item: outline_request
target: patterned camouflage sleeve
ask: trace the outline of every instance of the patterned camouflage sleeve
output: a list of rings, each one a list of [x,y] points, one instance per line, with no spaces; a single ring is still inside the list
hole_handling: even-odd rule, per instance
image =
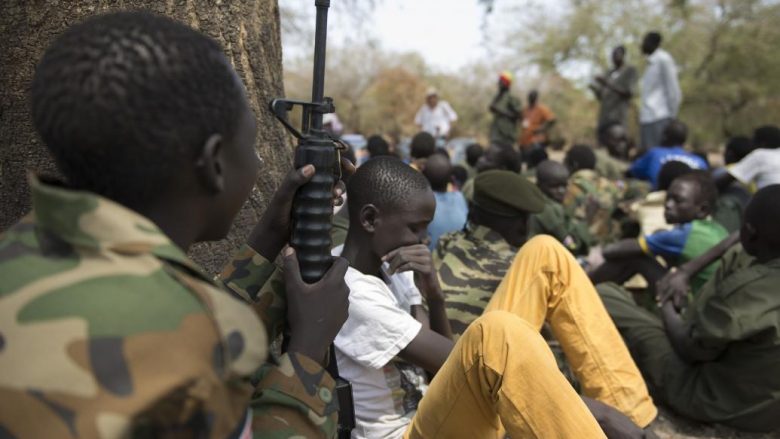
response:
[[[320,437],[331,438],[335,436],[337,426],[338,404],[335,394],[335,382],[319,364],[305,356],[293,353],[283,355],[278,366],[267,364],[260,369],[258,377],[257,391],[251,405],[253,412],[253,430],[255,438],[316,438]]]
[[[218,277],[228,290],[251,305],[262,320],[270,340],[274,340],[283,332],[286,316],[286,295],[281,270],[274,264],[263,257],[246,244],[234,256],[232,261],[226,266]]]
[[[278,365],[266,364],[257,372],[255,395],[251,405],[253,413],[253,429],[255,438],[297,438],[334,437],[336,429],[338,409],[334,381],[318,363],[300,354],[286,354],[281,357]],[[285,327],[286,299],[281,270],[245,244],[219,276],[227,289],[251,305],[263,321],[270,340],[275,340]]]

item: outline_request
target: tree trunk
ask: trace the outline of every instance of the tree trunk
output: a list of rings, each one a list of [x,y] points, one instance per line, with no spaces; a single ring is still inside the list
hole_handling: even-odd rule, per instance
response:
[[[12,0],[3,4],[0,22],[0,232],[13,224],[31,208],[26,175],[28,171],[40,173],[55,173],[54,165],[33,129],[29,112],[28,92],[35,66],[49,43],[69,25],[97,13],[120,9],[145,9],[180,20],[216,39],[221,45],[246,86],[251,104],[260,128],[256,145],[264,159],[264,168],[249,200],[237,217],[228,238],[222,241],[197,245],[191,251],[191,256],[209,272],[218,272],[233,252],[243,241],[264,210],[268,199],[292,163],[292,153],[289,138],[267,109],[268,102],[275,97],[283,96],[282,67],[282,53],[280,35],[279,8],[276,0],[221,1],[217,0],[74,0],[70,1]]]

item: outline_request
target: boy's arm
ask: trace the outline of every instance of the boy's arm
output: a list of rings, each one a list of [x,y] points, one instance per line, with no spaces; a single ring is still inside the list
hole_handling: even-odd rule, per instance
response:
[[[736,231],[698,257],[679,266],[675,271],[671,272],[658,281],[656,288],[657,291],[656,298],[659,303],[663,303],[671,300],[676,308],[680,309],[684,300],[687,296],[689,289],[689,284],[690,278],[720,258],[734,245],[739,241],[739,231]]]
[[[645,253],[638,240],[634,239],[625,239],[603,247],[602,254],[605,260],[612,260],[624,258],[631,258],[640,256],[645,254]]]
[[[662,306],[662,318],[667,335],[673,348],[680,358],[690,363],[710,361],[715,359],[720,354],[720,350],[713,350],[704,348],[691,337],[690,327],[682,318],[675,308],[672,301],[665,301]]]
[[[435,374],[443,366],[454,346],[454,342],[438,333],[424,327],[422,327],[416,337],[403,349],[398,354],[401,358],[410,363],[418,366],[431,373]]]
[[[438,280],[438,276],[434,268],[430,251],[425,244],[417,244],[411,246],[401,247],[392,251],[383,257],[383,261],[389,264],[389,274],[393,274],[406,271],[414,271],[415,282],[428,305],[428,316],[431,330],[451,340],[452,332],[445,308],[445,297]]]

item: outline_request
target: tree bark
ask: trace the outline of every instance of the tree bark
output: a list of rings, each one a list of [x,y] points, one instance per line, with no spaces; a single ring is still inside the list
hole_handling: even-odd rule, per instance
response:
[[[33,129],[29,112],[28,92],[35,66],[49,43],[70,25],[94,14],[113,10],[142,9],[166,15],[185,23],[216,39],[221,45],[246,86],[259,129],[256,146],[264,160],[263,169],[250,198],[237,217],[227,240],[196,245],[191,251],[191,256],[210,273],[217,273],[228,260],[233,251],[241,244],[264,210],[268,200],[292,162],[292,152],[289,137],[266,108],[273,97],[283,96],[282,61],[278,0],[221,1],[217,0],[74,0],[70,1],[12,0],[4,3],[0,17],[0,231],[4,230],[29,211],[30,203],[27,172],[57,173],[53,163]]]

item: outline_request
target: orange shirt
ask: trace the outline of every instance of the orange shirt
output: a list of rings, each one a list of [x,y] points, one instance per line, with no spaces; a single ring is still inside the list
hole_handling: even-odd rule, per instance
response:
[[[529,107],[524,110],[523,123],[522,121],[523,131],[520,140],[520,145],[524,147],[528,146],[534,143],[539,143],[547,140],[545,134],[534,134],[534,131],[540,128],[547,122],[555,119],[555,116],[550,109],[541,103],[537,103],[534,107]]]

